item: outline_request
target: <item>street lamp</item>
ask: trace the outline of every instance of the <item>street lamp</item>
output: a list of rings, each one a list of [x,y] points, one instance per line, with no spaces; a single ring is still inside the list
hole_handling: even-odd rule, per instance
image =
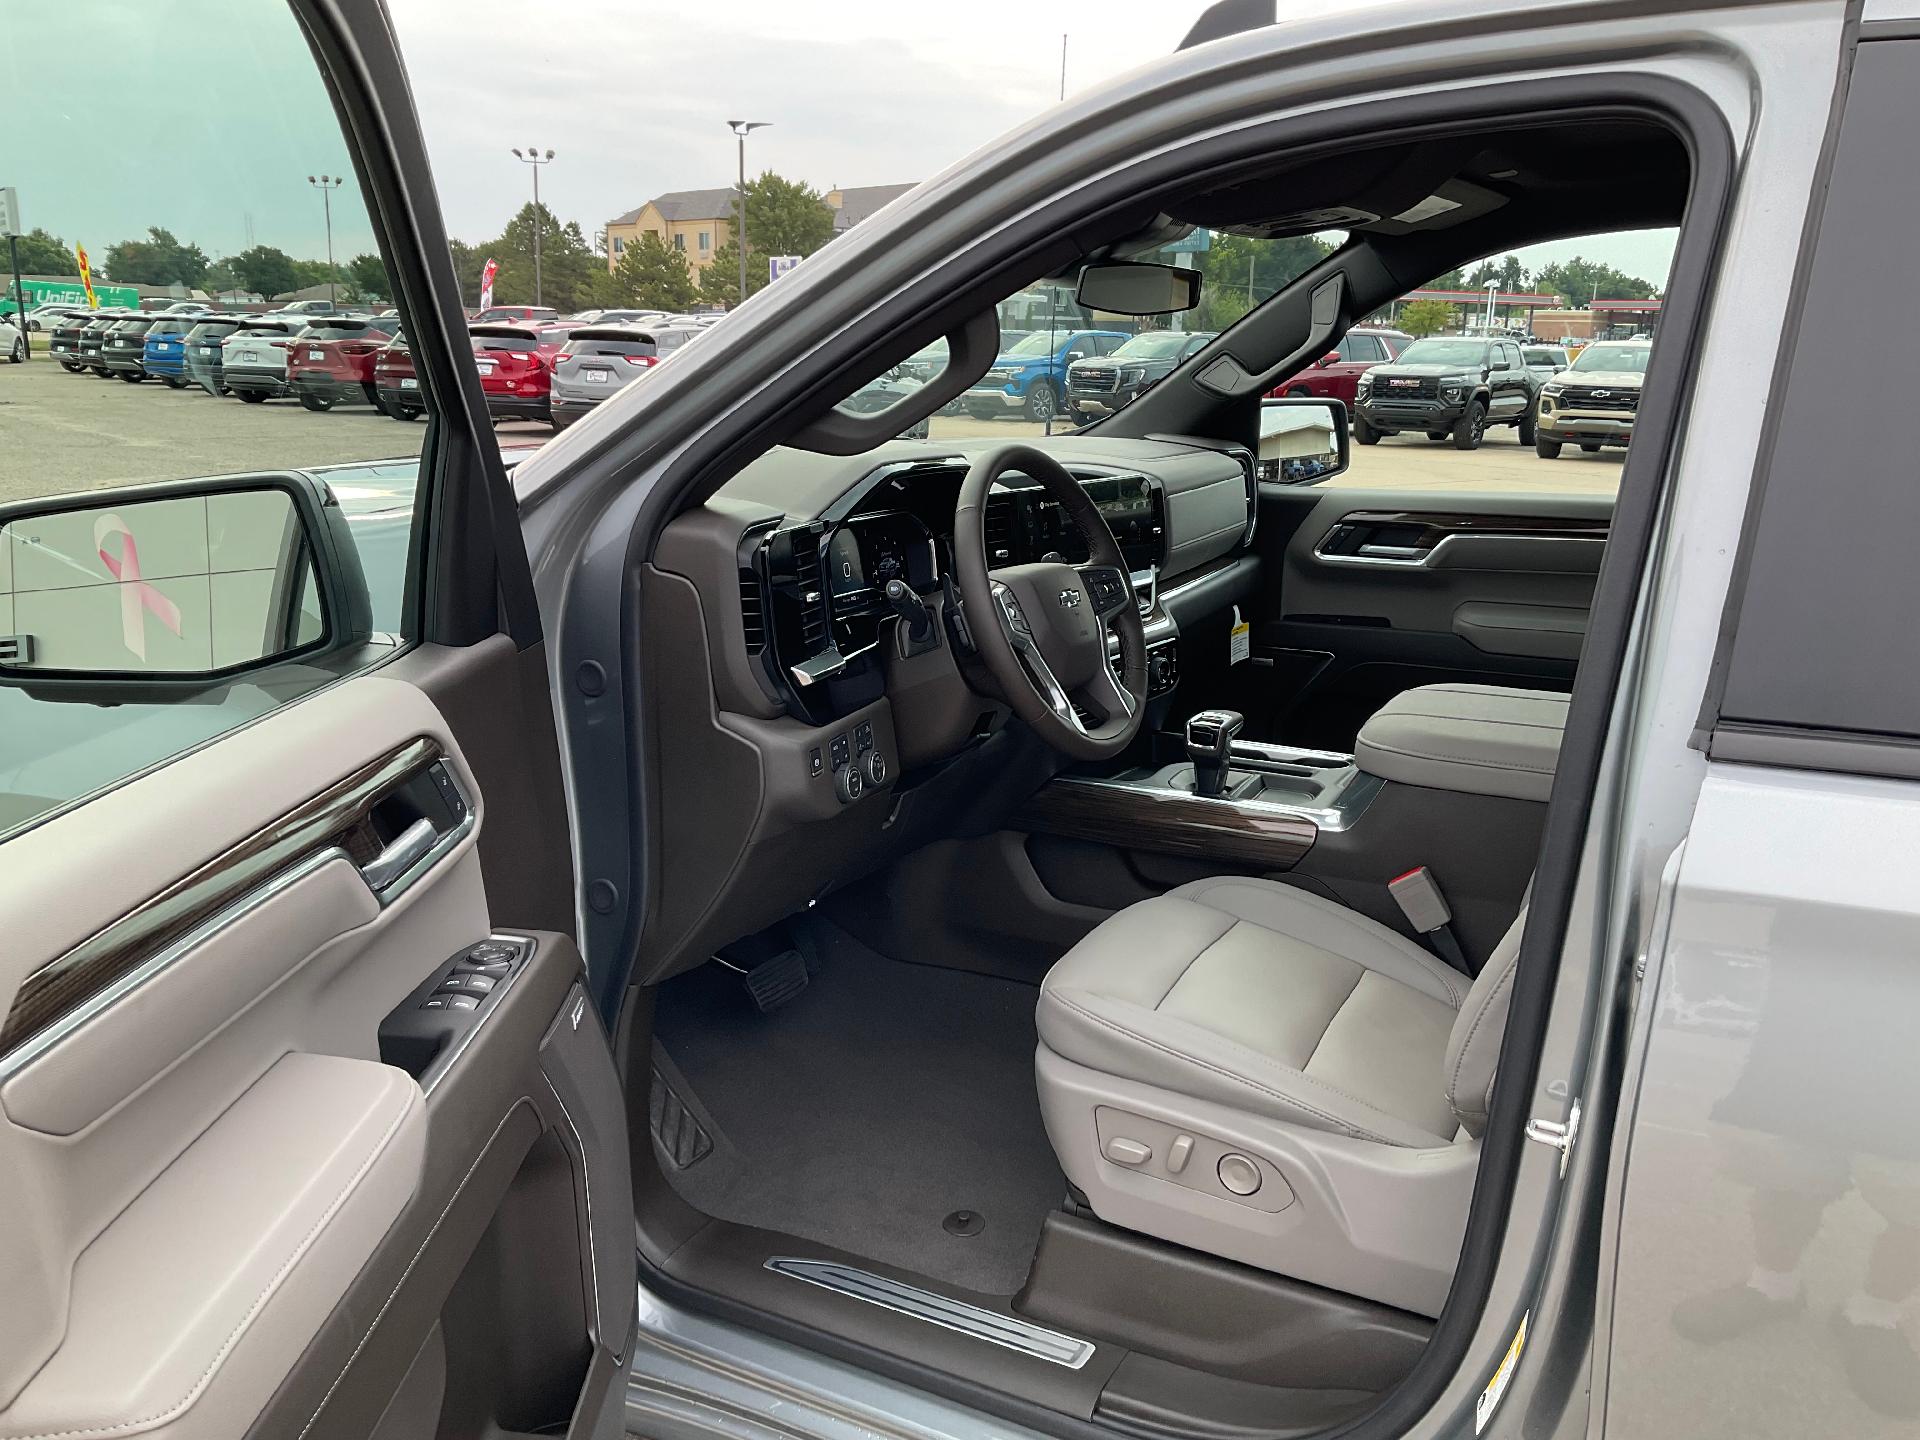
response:
[[[747,243],[744,145],[747,135],[753,130],[765,127],[772,122],[756,122],[730,119],[727,123],[738,141],[739,223],[735,239],[738,252],[739,268],[739,301],[743,303],[747,297]]]
[[[325,217],[327,255],[329,274],[329,306],[336,304],[336,276],[331,236],[330,203],[331,192],[344,184],[343,178],[324,175],[307,177],[310,185],[320,190],[323,196],[323,209]]]
[[[535,290],[535,305],[542,304],[541,245],[541,216],[539,194],[539,168],[553,160],[555,152],[550,148],[541,153],[535,146],[529,146],[524,153],[518,148],[513,148],[512,153],[516,158],[533,167],[533,223],[534,227],[533,248]]]
[[[1487,292],[1486,320],[1485,327],[1488,332],[1492,331],[1494,318],[1495,296],[1499,288],[1498,280],[1488,281],[1486,286]]]

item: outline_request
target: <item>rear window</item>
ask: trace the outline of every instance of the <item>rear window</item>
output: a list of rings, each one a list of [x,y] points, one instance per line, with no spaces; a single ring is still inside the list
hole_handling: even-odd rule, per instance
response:
[[[301,339],[319,341],[328,341],[363,337],[371,331],[389,333],[394,327],[391,322],[375,321],[357,321],[325,320],[314,323],[301,332]]]
[[[259,324],[243,326],[237,329],[233,338],[263,337],[284,337],[289,333],[288,328],[280,325]]]
[[[191,320],[160,320],[153,323],[147,331],[149,336],[166,336],[184,334],[197,323]]]
[[[652,337],[622,332],[603,332],[581,331],[575,333],[562,350],[564,356],[596,355],[617,356],[654,356],[658,350]]]
[[[496,326],[484,331],[476,330],[471,335],[472,344],[477,349],[500,351],[533,351],[539,343],[538,334],[532,330]]]
[[[151,318],[144,319],[129,319],[118,322],[114,327],[117,333],[129,335],[143,334],[151,328],[156,322]]]
[[[188,340],[203,341],[218,339],[241,329],[239,322],[227,321],[213,321],[196,324],[187,333]]]

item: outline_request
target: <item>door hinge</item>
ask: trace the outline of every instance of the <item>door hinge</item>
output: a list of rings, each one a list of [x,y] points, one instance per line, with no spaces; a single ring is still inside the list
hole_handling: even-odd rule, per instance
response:
[[[1576,1142],[1581,1114],[1580,1104],[1576,1098],[1570,1108],[1565,1123],[1538,1118],[1530,1118],[1524,1129],[1528,1139],[1556,1148],[1560,1152],[1559,1175],[1564,1179],[1571,1151]]]

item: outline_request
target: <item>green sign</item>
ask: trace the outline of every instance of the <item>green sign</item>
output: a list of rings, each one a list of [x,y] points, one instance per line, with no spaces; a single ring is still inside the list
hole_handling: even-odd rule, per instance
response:
[[[44,304],[70,304],[84,307],[87,293],[76,276],[70,280],[25,280],[21,282],[26,308],[29,312]],[[95,283],[94,290],[99,305],[104,308],[138,308],[139,293],[136,287]],[[15,307],[11,275],[0,276],[0,314],[11,314]],[[4,251],[0,249],[0,260],[4,260]]]

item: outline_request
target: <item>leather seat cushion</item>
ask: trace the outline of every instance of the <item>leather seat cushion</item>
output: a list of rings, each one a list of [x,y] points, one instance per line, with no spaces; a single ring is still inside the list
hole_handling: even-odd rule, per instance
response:
[[[1042,988],[1037,1015],[1042,1042],[1064,1057],[1104,1072],[1303,1125],[1385,1143],[1425,1147],[1450,1141],[1458,1126],[1441,1081],[1449,1034],[1466,994],[1467,980],[1415,943],[1344,907],[1293,886],[1244,876],[1199,880],[1131,907],[1102,923],[1053,967]]]

